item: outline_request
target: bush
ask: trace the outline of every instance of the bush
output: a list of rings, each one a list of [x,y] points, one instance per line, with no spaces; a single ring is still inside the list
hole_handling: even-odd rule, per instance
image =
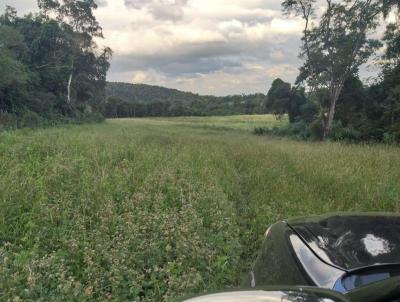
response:
[[[17,119],[18,120],[16,115],[11,114],[7,113],[0,113],[0,131],[2,130],[6,130],[15,129],[18,127]]]
[[[84,113],[80,113],[77,117],[75,121],[73,119],[72,123],[76,123],[80,124],[87,123],[99,123],[104,121],[105,119],[103,115],[101,113],[97,112],[86,112]]]
[[[334,141],[360,142],[364,141],[375,142],[382,142],[386,144],[400,144],[400,124],[396,124],[390,127],[381,127],[383,125],[367,123],[359,123],[355,122],[352,124],[344,125],[342,121],[334,121],[331,132],[328,139]],[[320,117],[309,123],[303,120],[283,126],[271,128],[265,127],[258,127],[253,129],[253,134],[258,135],[263,135],[284,136],[302,140],[319,141],[323,140],[324,134],[323,122]]]
[[[386,144],[395,144],[400,143],[400,127],[399,125],[399,129],[390,129],[393,131],[383,133],[383,142]]]
[[[310,123],[309,128],[310,136],[311,140],[315,141],[322,140],[323,138],[324,131],[323,129],[323,125],[321,119],[316,119]]]
[[[310,137],[310,133],[309,128],[307,123],[303,121],[301,121],[289,125],[288,129],[287,127],[287,132],[289,136],[300,139],[309,139]]]
[[[351,125],[344,127],[341,121],[339,121],[334,123],[332,129],[330,137],[332,140],[339,141],[343,140],[348,141],[359,141],[361,138],[361,132],[356,129]]]
[[[49,127],[53,127],[68,124],[77,124],[100,123],[105,120],[104,116],[100,113],[96,112],[86,113],[77,113],[75,118],[63,116],[65,115],[51,113],[47,113],[46,118],[30,110],[25,110],[20,114],[0,113],[0,131],[5,130],[11,130],[21,128],[30,128]]]
[[[288,136],[293,138],[302,139],[307,139],[309,138],[309,134],[308,127],[306,123],[302,121],[290,124],[285,127],[279,127],[281,128],[276,127],[272,129],[272,133],[273,135],[284,136]]]
[[[318,106],[313,102],[309,101],[302,105],[301,108],[301,114],[299,118],[300,118],[308,123],[311,123],[315,118],[318,114],[319,110]]]
[[[23,112],[23,113],[19,120],[19,127],[22,128],[26,127],[29,128],[37,128],[44,125],[44,119],[36,113],[32,111],[27,110]]]
[[[253,132],[256,135],[267,135],[265,134],[269,133],[269,129],[267,128],[260,127],[256,127]]]
[[[306,123],[302,121],[294,123],[281,127],[273,127],[272,129],[266,128],[255,128],[253,132],[254,134],[259,135],[267,135],[282,136],[286,136],[298,139],[302,139],[304,140],[309,138],[310,134],[307,123]]]

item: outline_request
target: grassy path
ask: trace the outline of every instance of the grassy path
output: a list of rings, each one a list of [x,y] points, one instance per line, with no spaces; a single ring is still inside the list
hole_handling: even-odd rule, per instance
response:
[[[266,228],[275,221],[292,216],[318,214],[333,211],[400,211],[400,151],[396,147],[307,143],[253,136],[249,132],[252,126],[242,118],[218,118],[186,119],[127,120],[109,121],[104,124],[43,130],[26,130],[0,134],[0,285],[0,300],[63,301],[171,301],[182,294],[235,286],[254,259]],[[269,116],[263,123],[272,123]],[[262,117],[257,117],[257,123],[262,123]]]

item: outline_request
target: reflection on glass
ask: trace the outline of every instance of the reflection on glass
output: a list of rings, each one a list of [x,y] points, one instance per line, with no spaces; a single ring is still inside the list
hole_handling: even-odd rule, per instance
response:
[[[299,237],[295,235],[291,235],[290,240],[295,251],[296,255],[303,267],[316,285],[320,287],[332,289],[337,281],[345,272],[328,265],[323,262],[307,247]]]
[[[387,254],[391,252],[391,249],[387,240],[376,236],[372,234],[368,234],[361,240],[365,248],[368,253],[375,257],[380,255]]]
[[[389,278],[394,277],[400,276],[400,268],[395,266],[393,267],[379,268],[372,268],[368,270],[361,272],[356,272],[347,276],[343,278],[341,284],[344,289],[345,290],[340,292],[347,292],[359,287],[370,284],[376,282],[382,281]]]

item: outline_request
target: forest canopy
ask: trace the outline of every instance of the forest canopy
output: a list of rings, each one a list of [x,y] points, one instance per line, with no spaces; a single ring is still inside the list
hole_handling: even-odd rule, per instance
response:
[[[66,1],[39,1],[40,12],[36,14],[29,14],[23,17],[19,17],[16,10],[8,5],[0,19],[0,127],[11,128],[28,126],[32,127],[42,125],[66,122],[97,120],[101,119],[100,108],[104,101],[106,77],[112,52],[109,48],[100,49],[93,38],[102,38],[102,30],[93,15],[93,10],[97,8],[96,4],[92,1]]]
[[[200,95],[188,92],[184,92],[167,88],[142,84],[114,83],[107,83],[106,88],[106,93],[107,99],[103,108],[103,112],[104,116],[109,118],[130,117],[163,116],[163,117],[174,116],[199,116],[222,115],[257,114],[265,112],[264,105],[265,99],[265,94],[237,95],[221,97]]]

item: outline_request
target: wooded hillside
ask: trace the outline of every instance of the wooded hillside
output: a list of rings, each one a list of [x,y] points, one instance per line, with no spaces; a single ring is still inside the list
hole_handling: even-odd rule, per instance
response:
[[[115,83],[107,83],[106,90],[107,99],[102,113],[109,118],[126,117],[161,116],[195,116],[218,115],[250,114],[261,113],[265,112],[265,94],[242,95],[238,95],[222,97],[210,96],[202,96],[197,94],[156,86],[141,84]]]

